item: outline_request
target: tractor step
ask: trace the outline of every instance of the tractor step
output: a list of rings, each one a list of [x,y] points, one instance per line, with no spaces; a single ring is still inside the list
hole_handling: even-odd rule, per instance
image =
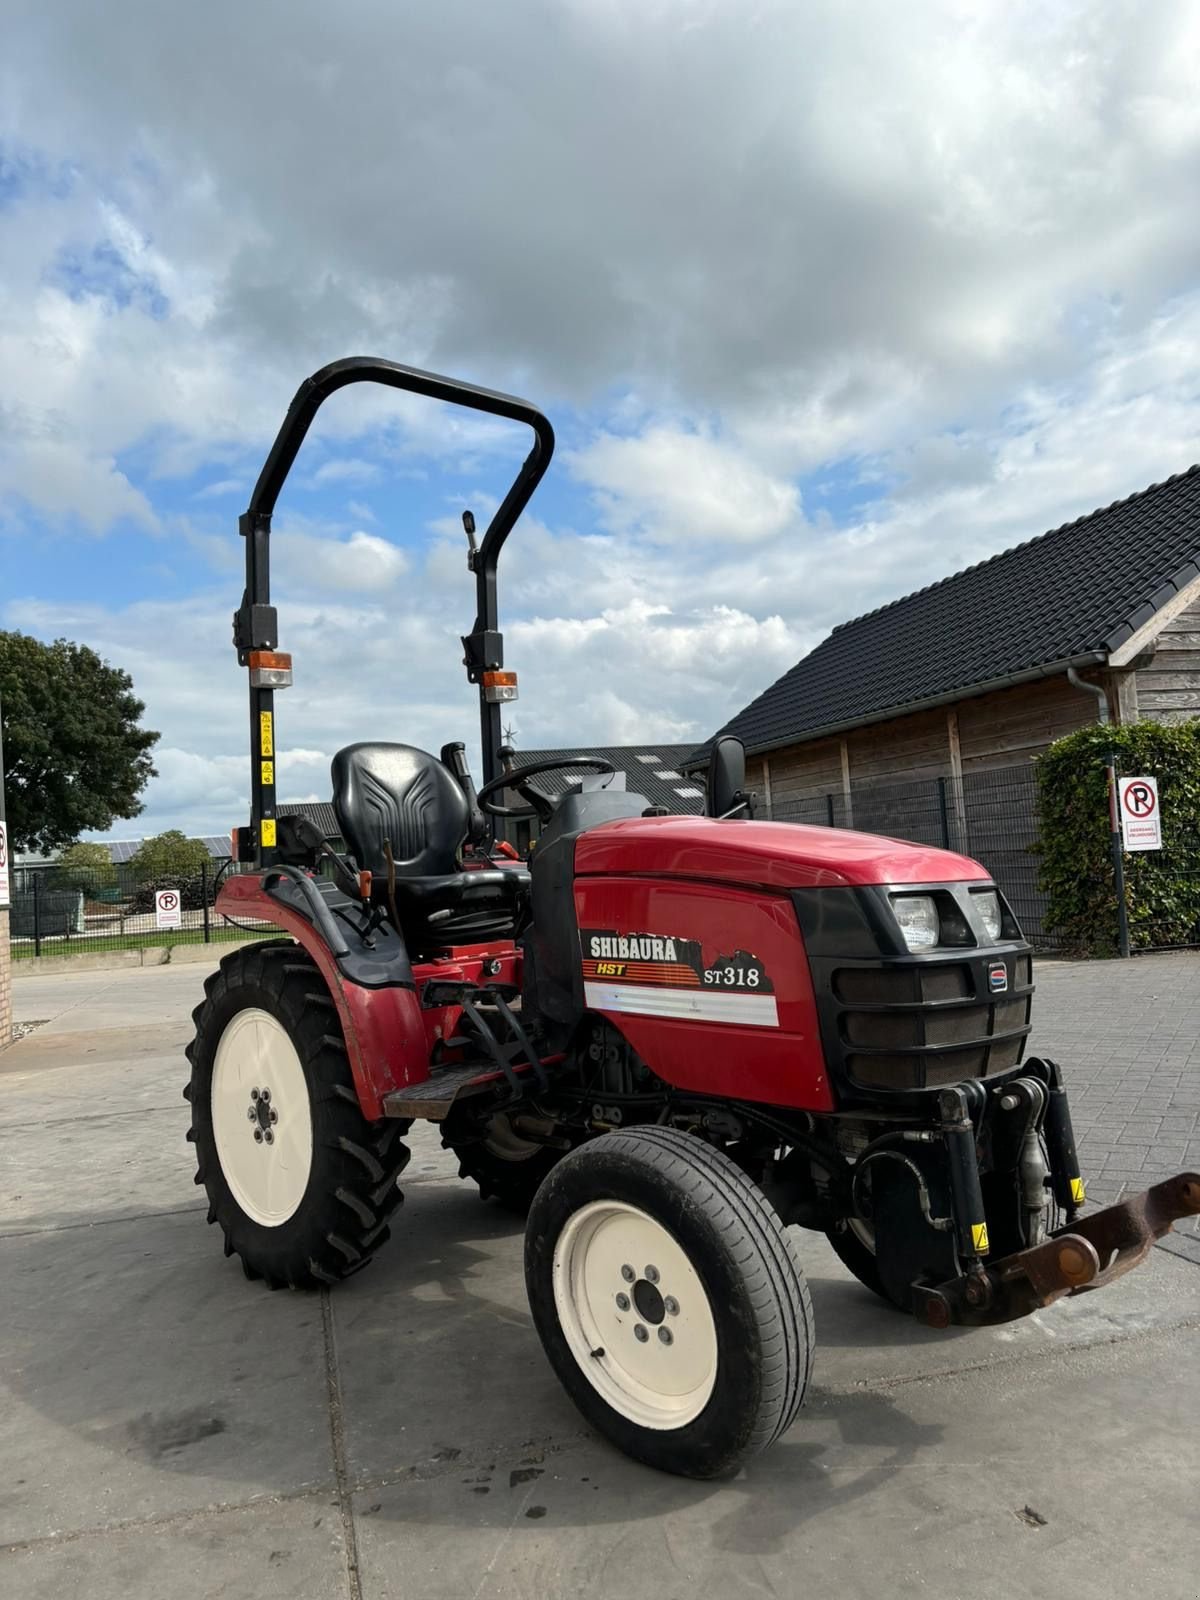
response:
[[[504,1078],[500,1072],[491,1067],[481,1068],[478,1063],[448,1068],[427,1079],[390,1092],[381,1099],[384,1116],[402,1118],[418,1118],[436,1121],[444,1120],[457,1101],[494,1087]],[[517,1075],[529,1069],[521,1063],[511,1068]]]

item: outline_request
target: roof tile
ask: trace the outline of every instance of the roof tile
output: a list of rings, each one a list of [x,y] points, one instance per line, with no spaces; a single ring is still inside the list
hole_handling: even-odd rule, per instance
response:
[[[900,714],[923,702],[950,698],[1032,670],[1114,650],[1200,571],[1200,465],[836,627],[829,637],[720,730],[742,738],[750,750],[762,750]]]

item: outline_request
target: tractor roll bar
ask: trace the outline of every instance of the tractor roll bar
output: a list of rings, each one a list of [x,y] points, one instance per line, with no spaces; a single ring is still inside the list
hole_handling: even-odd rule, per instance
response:
[[[277,614],[270,602],[269,538],[275,503],[318,409],[335,391],[356,382],[374,382],[522,423],[533,429],[535,442],[469,562],[476,579],[477,613],[472,631],[462,639],[469,681],[479,684],[483,773],[485,783],[498,775],[501,740],[501,705],[485,700],[482,673],[503,667],[503,642],[498,623],[496,568],[500,550],[550,463],[555,443],[551,423],[537,408],[522,399],[381,359],[352,356],[327,365],[300,384],[260,474],[238,528],[246,541],[246,584],[241,607],[234,617],[234,641],[241,664],[248,665],[251,651],[274,651],[278,642]],[[252,831],[253,850],[260,866],[270,866],[275,860],[274,688],[250,687]]]

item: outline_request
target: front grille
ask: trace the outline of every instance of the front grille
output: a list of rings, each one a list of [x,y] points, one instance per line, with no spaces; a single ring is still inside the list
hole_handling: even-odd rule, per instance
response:
[[[845,1071],[855,1085],[874,1090],[908,1090],[939,1087],[971,1078],[994,1077],[1019,1065],[1030,1026],[1032,964],[1027,953],[1006,957],[1011,988],[992,998],[988,976],[998,957],[950,961],[916,961],[906,965],[842,967],[833,972],[833,991],[838,1004],[838,1030]]]

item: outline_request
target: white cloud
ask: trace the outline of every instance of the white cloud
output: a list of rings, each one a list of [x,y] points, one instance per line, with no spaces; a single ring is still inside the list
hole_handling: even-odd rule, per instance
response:
[[[198,491],[195,497],[197,499],[222,498],[227,496],[248,494],[250,486],[246,480],[232,478],[225,478],[217,481]]]
[[[1059,6],[764,0],[749,9],[699,0],[570,0],[552,26],[529,0],[499,8],[291,5],[284,54],[271,7],[10,2],[0,72],[0,139],[36,172],[0,208],[0,368],[15,377],[0,405],[0,491],[54,520],[176,530],[222,574],[219,592],[113,607],[12,603],[16,625],[87,639],[133,673],[165,744],[151,812],[197,815],[239,786],[245,690],[228,642],[241,542],[163,512],[164,477],[205,468],[203,500],[246,491],[302,375],[351,350],[372,350],[544,400],[565,444],[544,521],[526,517],[504,553],[500,606],[523,697],[512,713],[526,745],[699,736],[709,732],[840,621],[1191,463],[1200,433],[1200,317],[1194,215],[1200,136],[1200,24],[1190,9],[1105,0]],[[372,532],[377,514],[353,499],[335,526],[281,514],[274,582],[298,684],[280,703],[282,737],[322,760],[350,738],[472,739],[478,715],[459,660],[474,601],[457,514],[434,524],[423,564]],[[515,429],[411,398],[349,389],[321,411],[298,483],[347,488],[404,475],[430,504],[495,504],[484,491],[526,445]],[[320,792],[316,763],[295,777]],[[35,553],[22,586],[39,591]]]
[[[796,485],[771,477],[740,452],[704,434],[654,424],[638,435],[623,437],[603,434],[572,456],[569,466],[577,477],[597,492],[606,524],[616,530],[631,531],[657,541],[753,543],[778,533],[799,518],[800,498]]]
[[[22,500],[52,522],[73,518],[94,533],[103,533],[116,523],[129,522],[153,530],[158,528],[158,518],[145,495],[120,471],[113,459],[92,455],[64,440],[27,437],[0,444],[0,493]]]
[[[391,589],[407,570],[408,562],[403,551],[379,536],[360,530],[353,532],[347,540],[323,538],[286,527],[273,544],[276,577],[281,590],[374,593]]]
[[[377,481],[381,474],[378,464],[359,458],[338,458],[324,463],[312,474],[311,483],[319,487],[332,484],[363,485]]]

